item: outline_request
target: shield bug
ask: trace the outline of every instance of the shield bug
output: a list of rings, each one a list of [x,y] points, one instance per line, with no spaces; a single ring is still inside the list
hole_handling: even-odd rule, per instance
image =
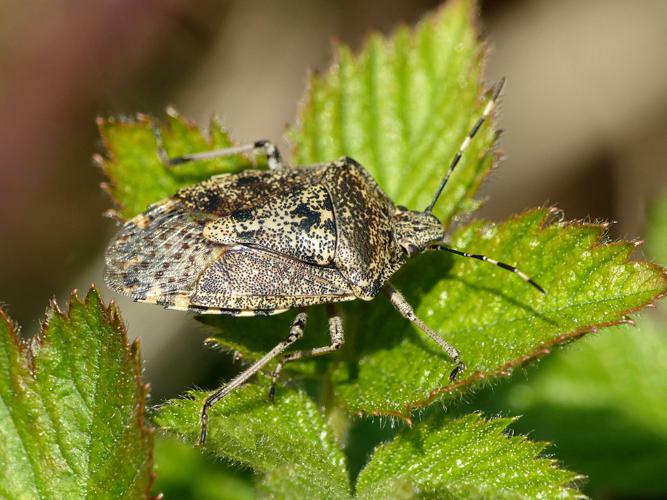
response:
[[[360,164],[348,157],[327,163],[297,168],[286,166],[277,148],[267,140],[244,146],[168,158],[157,134],[161,158],[169,165],[215,157],[260,152],[267,155],[269,170],[248,169],[239,173],[218,175],[198,184],[181,189],[172,197],[152,205],[143,213],[126,222],[107,249],[105,281],[113,290],[130,295],[134,300],[199,314],[268,315],[300,308],[286,338],[256,362],[206,399],[201,410],[200,444],[206,441],[208,409],[251,377],[274,358],[281,356],[273,372],[269,398],[273,398],[276,381],[285,363],[332,352],[344,345],[343,327],[334,303],[358,299],[370,300],[383,291],[396,309],[440,346],[456,365],[449,376],[452,381],[465,367],[458,351],[418,317],[400,292],[388,280],[408,259],[428,250],[440,250],[489,262],[513,272],[543,293],[543,288],[517,268],[482,255],[466,253],[444,245],[445,229],[431,211],[469,144],[493,109],[504,83],[501,79],[483,111],[456,153],[429,206],[419,212],[395,205]],[[331,344],[324,347],[282,354],[287,348],[302,337],[307,319],[306,306],[327,303]]]

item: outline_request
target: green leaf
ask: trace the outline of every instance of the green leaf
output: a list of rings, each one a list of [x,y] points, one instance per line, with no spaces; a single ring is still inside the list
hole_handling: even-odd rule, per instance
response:
[[[667,468],[667,313],[663,302],[653,314],[647,314],[638,321],[636,327],[623,326],[611,329],[600,335],[592,335],[545,360],[538,370],[530,370],[527,377],[515,377],[511,384],[481,395],[470,404],[471,409],[483,407],[488,412],[507,411],[524,415],[513,426],[516,430],[558,443],[558,457],[571,467],[587,475],[586,490],[594,497],[664,497],[667,493],[667,484],[664,480],[664,472]],[[664,255],[664,243],[667,237],[667,196],[652,208],[647,234],[647,245],[653,256]],[[667,263],[667,254],[661,261]]]
[[[353,157],[367,169],[396,203],[415,209],[424,209],[428,205],[457,150],[473,124],[479,117],[485,104],[481,80],[484,52],[475,23],[475,2],[467,0],[449,1],[439,10],[423,19],[413,31],[403,26],[390,37],[372,35],[359,55],[354,55],[343,45],[337,46],[333,65],[325,75],[312,77],[295,127],[290,132],[290,138],[295,145],[297,164],[307,164],[331,160],[344,155]],[[485,125],[472,142],[434,211],[446,225],[458,212],[470,210],[476,206],[470,198],[492,166],[494,154],[488,153],[496,140],[492,126]]]
[[[166,498],[208,500],[251,500],[255,497],[249,471],[241,470],[237,467],[233,468],[210,456],[203,454],[189,443],[184,443],[175,438],[158,435],[155,444],[155,468],[158,473],[153,489],[156,494],[161,493]]]
[[[297,310],[275,316],[263,316],[233,317],[221,315],[203,315],[196,318],[200,322],[212,328],[212,336],[206,340],[210,345],[234,352],[242,359],[249,360],[257,359],[264,355],[266,351],[281,342],[288,334]],[[305,349],[322,346],[329,343],[328,333],[324,308],[320,306],[309,308],[307,326],[308,334],[297,343],[298,349]],[[288,370],[295,365],[291,363],[284,366]]]
[[[549,294],[544,296],[513,275],[495,266],[468,259],[434,253],[419,257],[402,271],[395,281],[426,323],[459,349],[468,368],[453,385],[447,381],[453,365],[436,345],[399,316],[383,297],[370,304],[355,304],[350,307],[346,332],[351,339],[342,364],[334,374],[338,397],[350,411],[372,414],[397,415],[409,419],[414,408],[423,407],[439,397],[454,398],[497,377],[508,376],[516,366],[547,354],[553,345],[568,342],[600,327],[624,321],[625,314],[646,304],[667,290],[667,278],[664,269],[649,263],[628,261],[635,245],[628,243],[602,244],[603,227],[590,224],[547,222],[550,210],[538,208],[498,225],[477,221],[455,232],[451,240],[454,247],[491,256],[499,260],[518,265],[545,287]]]
[[[124,219],[128,219],[144,211],[150,204],[171,196],[180,188],[206,179],[215,174],[238,171],[249,164],[248,160],[239,156],[235,156],[205,161],[194,161],[175,166],[168,166],[163,163],[158,154],[157,139],[152,127],[158,126],[168,157],[173,158],[184,154],[223,148],[231,146],[232,142],[217,120],[213,119],[210,124],[208,138],[195,125],[182,119],[173,110],[169,110],[166,125],[161,125],[145,115],[139,115],[134,119],[98,119],[98,125],[107,153],[107,157],[96,156],[96,160],[110,181],[101,186],[111,197],[115,206],[114,215]]]
[[[568,485],[578,478],[574,473],[557,468],[552,460],[541,457],[545,444],[530,442],[522,437],[507,438],[503,433],[511,419],[484,420],[477,415],[470,415],[454,421],[445,420],[439,412],[402,433],[390,443],[379,448],[359,477],[357,492],[361,498],[414,498],[417,492],[451,496],[477,497],[492,494],[507,497],[544,495],[548,497],[572,497],[577,492]],[[349,482],[344,459],[329,427],[311,401],[300,391],[279,396],[275,405],[266,401],[267,383],[246,385],[214,406],[209,420],[209,439],[206,450],[234,464],[249,466],[261,475],[260,491],[273,498],[349,498]],[[174,400],[159,410],[156,420],[164,430],[175,432],[185,439],[194,441],[199,433],[199,413],[204,393],[192,392],[193,399]]]
[[[530,442],[523,436],[508,437],[504,432],[512,419],[499,419],[488,421],[473,413],[454,420],[446,420],[439,412],[413,428],[400,433],[393,441],[378,448],[367,466],[360,474],[357,485],[357,495],[361,498],[572,498],[580,496],[571,484],[580,476],[556,467],[554,461],[540,456],[546,444]]]
[[[280,490],[289,491],[294,486],[304,498],[341,498],[349,495],[349,483],[345,466],[345,460],[333,437],[332,433],[314,403],[302,392],[279,393],[274,404],[267,402],[268,384],[248,384],[231,394],[212,408],[209,419],[209,434],[206,449],[227,460],[250,467],[257,472],[266,475],[264,488],[274,491]],[[176,432],[194,443],[199,431],[199,417],[204,393],[192,392],[193,399],[173,400],[159,411],[156,421],[164,429]]]
[[[0,478],[0,498],[136,498],[148,494],[152,480],[152,431],[144,426],[144,403],[147,389],[140,381],[140,360],[138,344],[127,345],[127,335],[116,307],[102,304],[96,289],[91,289],[83,303],[73,294],[67,315],[60,312],[54,303],[48,310],[45,324],[39,337],[26,342],[20,339],[16,327],[0,308],[0,470],[12,472]]]
[[[524,415],[513,427],[523,432],[529,431],[537,439],[548,439],[558,443],[558,457],[571,467],[588,475],[587,489],[596,497],[606,495],[630,497],[664,496],[667,492],[664,474],[667,466],[667,325],[644,317],[637,328],[621,327],[587,338],[545,361],[539,370],[530,371],[528,380],[518,380],[510,386],[488,395],[490,409],[518,412]]]

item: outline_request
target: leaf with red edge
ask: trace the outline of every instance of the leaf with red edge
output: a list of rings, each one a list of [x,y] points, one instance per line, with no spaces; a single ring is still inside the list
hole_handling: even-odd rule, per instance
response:
[[[349,341],[341,363],[333,377],[339,400],[351,411],[369,414],[399,415],[409,420],[413,409],[425,406],[438,398],[454,398],[496,378],[508,376],[515,367],[546,354],[556,345],[565,343],[602,327],[625,322],[627,315],[667,292],[666,270],[652,263],[629,260],[636,245],[628,242],[603,243],[604,226],[581,223],[548,222],[549,209],[535,209],[500,224],[477,221],[457,230],[452,237],[451,246],[470,252],[484,254],[517,266],[536,279],[549,293],[543,295],[516,276],[488,263],[435,252],[415,258],[394,280],[423,320],[460,350],[467,367],[453,385],[447,380],[453,365],[444,352],[399,315],[383,297],[370,304],[350,304],[347,316],[346,331]]]

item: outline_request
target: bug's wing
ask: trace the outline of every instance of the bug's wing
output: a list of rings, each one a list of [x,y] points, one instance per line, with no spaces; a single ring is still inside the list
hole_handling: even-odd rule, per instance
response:
[[[227,217],[238,211],[251,210],[263,204],[270,198],[281,198],[312,183],[318,177],[318,171],[310,167],[300,169],[289,169],[274,171],[248,169],[235,174],[225,174],[217,175],[197,184],[180,189],[175,197],[179,199],[190,212],[197,213],[204,213],[219,217]]]
[[[309,264],[285,255],[265,250],[238,245],[233,247],[227,247],[219,259],[204,272],[198,282],[194,291],[188,299],[192,306],[214,310],[204,312],[216,312],[215,308],[221,312],[246,311],[260,311],[266,313],[288,309],[294,307],[349,300],[356,298],[347,282],[338,270]]]
[[[105,255],[106,263],[105,281],[109,287],[120,293],[130,295],[136,300],[144,300],[148,297],[167,296],[193,288],[202,271],[218,259],[224,248],[204,238],[201,234],[207,219],[194,217],[179,200],[169,199],[151,206],[146,212],[135,217],[126,223],[110,244]]]
[[[228,245],[242,244],[259,247],[313,264],[325,266],[333,262],[336,246],[336,227],[331,198],[326,188],[320,183],[297,188],[281,196],[270,196],[260,205],[245,209],[239,209],[226,216],[221,216],[207,223],[204,229],[204,236],[212,241]]]
[[[221,245],[211,241],[203,236],[203,230],[209,219],[200,214],[193,214],[179,200],[171,199],[152,206],[144,213],[127,222],[107,249],[105,281],[114,290],[132,296],[135,300],[160,304],[172,309],[190,309],[205,313],[252,314],[269,314],[298,306],[354,299],[353,295],[346,281],[337,270],[308,264],[288,256],[250,247]]]

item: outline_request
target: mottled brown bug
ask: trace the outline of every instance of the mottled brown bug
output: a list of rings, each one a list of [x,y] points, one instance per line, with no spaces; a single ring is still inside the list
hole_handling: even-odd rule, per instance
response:
[[[110,287],[137,300],[201,314],[262,315],[276,314],[295,307],[300,308],[287,337],[259,360],[205,400],[202,410],[200,444],[206,441],[208,409],[248,379],[302,336],[307,319],[306,306],[327,303],[331,345],[283,354],[272,374],[271,399],[277,378],[285,362],[321,355],[339,349],[344,341],[342,325],[333,303],[358,299],[370,300],[383,290],[397,310],[443,348],[456,365],[450,376],[451,381],[465,368],[458,351],[416,316],[412,308],[388,280],[409,258],[428,250],[441,250],[490,262],[513,272],[543,292],[542,288],[520,270],[482,255],[470,254],[444,246],[445,228],[431,212],[461,156],[493,108],[501,90],[502,80],[452,161],[430,205],[423,211],[409,210],[394,204],[359,163],[346,157],[333,162],[298,168],[285,167],[277,148],[268,141],[223,150],[192,154],[170,160],[161,148],[162,160],[171,165],[193,160],[261,151],[268,157],[269,170],[247,170],[240,173],[219,175],[177,192],[173,197],[157,203],[125,224],[106,252],[106,281]]]

